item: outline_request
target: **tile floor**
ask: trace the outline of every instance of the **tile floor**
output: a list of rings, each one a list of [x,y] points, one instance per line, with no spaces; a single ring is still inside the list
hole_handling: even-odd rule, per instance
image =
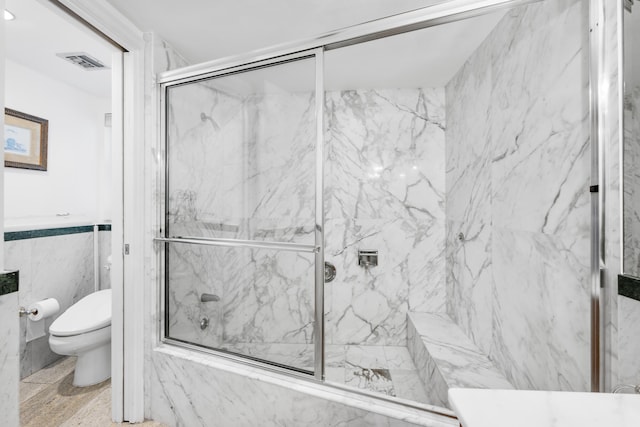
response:
[[[84,427],[121,426],[126,424],[111,423],[111,391],[110,380],[93,386],[80,388],[72,386],[75,358],[70,357],[61,359],[22,380],[20,384],[20,418],[22,427]],[[148,421],[137,425],[148,427],[164,427],[164,425],[156,422]]]

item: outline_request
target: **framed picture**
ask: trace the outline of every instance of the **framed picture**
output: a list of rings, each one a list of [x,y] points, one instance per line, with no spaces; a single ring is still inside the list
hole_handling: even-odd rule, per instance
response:
[[[37,117],[11,109],[5,108],[5,141],[4,145],[5,167],[9,167],[47,171],[47,150],[48,128],[48,120]]]

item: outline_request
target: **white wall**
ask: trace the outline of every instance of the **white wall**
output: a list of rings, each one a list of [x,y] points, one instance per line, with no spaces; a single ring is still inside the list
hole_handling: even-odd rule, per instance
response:
[[[7,59],[6,64],[6,107],[49,120],[48,155],[48,168],[47,172],[13,168],[5,168],[5,223],[14,218],[55,215],[61,213],[86,216],[90,221],[105,220],[98,217],[100,172],[101,164],[106,159],[102,156],[104,139],[104,114],[110,111],[110,99],[99,98]]]

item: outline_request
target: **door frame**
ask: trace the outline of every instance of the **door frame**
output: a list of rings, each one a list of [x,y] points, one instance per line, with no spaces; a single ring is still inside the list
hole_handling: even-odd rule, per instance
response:
[[[114,55],[112,86],[113,169],[112,198],[112,329],[112,419],[116,422],[144,422],[144,313],[144,279],[145,235],[145,211],[149,196],[145,191],[146,177],[140,171],[145,169],[144,143],[145,135],[144,93],[145,77],[145,37],[139,29],[105,0],[84,1],[80,0],[37,0],[43,3],[51,3],[85,24],[92,30],[123,49],[124,53]]]

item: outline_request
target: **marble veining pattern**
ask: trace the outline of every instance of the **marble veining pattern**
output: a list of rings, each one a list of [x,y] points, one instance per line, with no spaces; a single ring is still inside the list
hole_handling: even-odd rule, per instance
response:
[[[605,32],[604,43],[604,80],[609,82],[608,92],[612,95],[608,98],[606,120],[602,123],[607,140],[608,151],[605,155],[606,162],[607,196],[608,200],[620,200],[621,192],[620,183],[621,154],[622,146],[620,142],[620,120],[622,120],[623,111],[620,101],[623,74],[620,69],[619,56],[620,48],[618,34],[622,24],[618,20],[624,6],[621,2],[609,2],[604,5],[605,14],[604,25]],[[611,391],[618,382],[617,364],[618,340],[617,336],[618,316],[618,301],[617,278],[622,272],[620,268],[622,256],[621,249],[621,225],[619,220],[621,213],[620,203],[605,203],[605,229],[606,243],[605,252],[607,267],[608,291],[604,293],[604,346],[605,350],[604,361],[605,382],[604,386],[606,391]]]
[[[17,292],[19,287],[19,271],[6,271],[4,272],[0,272],[0,296],[15,292]]]
[[[624,270],[626,274],[640,276],[640,173],[637,166],[640,162],[640,87],[633,87],[626,90],[624,104],[624,151],[623,155],[624,163],[623,175],[624,179],[623,209],[624,227]]]
[[[144,384],[145,390],[150,390],[152,379],[149,373],[153,364],[152,355],[153,348],[159,344],[159,332],[157,326],[165,312],[163,309],[158,310],[160,298],[158,283],[160,283],[162,271],[159,261],[162,246],[151,243],[156,236],[156,232],[164,223],[155,209],[165,210],[165,193],[164,184],[156,177],[148,174],[144,183],[145,192],[148,196],[147,226],[146,239],[150,243],[145,249],[145,267],[144,275],[145,285],[143,289],[144,294],[143,311],[145,320],[144,325],[144,367],[145,365]],[[165,150],[164,144],[158,134],[157,124],[160,119],[157,107],[159,100],[157,96],[157,85],[155,77],[157,73],[178,67],[189,65],[187,61],[180,55],[165,41],[153,33],[144,33],[145,44],[144,55],[145,65],[144,106],[145,128],[145,166],[147,170],[158,170],[164,167]],[[144,404],[144,411],[147,418],[152,418],[152,396],[146,396]]]
[[[241,426],[268,425],[377,426],[406,426],[417,425],[438,427],[457,426],[456,420],[427,412],[401,407],[362,396],[356,399],[347,392],[330,389],[300,380],[273,376],[261,370],[234,366],[207,356],[167,349],[153,352],[153,365],[151,375],[151,409],[155,420],[171,425],[207,426],[214,424]],[[205,383],[201,382],[203,377],[211,379]]]
[[[418,368],[418,374],[422,377],[425,384],[429,384],[429,393],[434,395],[434,400],[443,404],[448,407],[448,389],[457,387],[478,388],[512,389],[513,386],[489,359],[445,313],[411,313],[408,320],[412,342],[408,349]]]
[[[19,304],[17,291],[12,293],[0,296],[0,385],[0,412],[2,415],[2,424],[8,427],[19,427],[19,398],[18,394],[19,378],[20,369],[19,364],[19,343],[20,331],[17,312]]]
[[[447,312],[518,388],[587,390],[589,375],[588,347],[589,313],[589,196],[588,59],[586,34],[581,30],[587,11],[581,1],[565,0],[537,3],[509,11],[446,87],[447,106],[446,154],[447,274]]]
[[[270,240],[313,244],[314,204],[314,97],[309,94],[290,93],[272,87],[264,93],[245,93],[241,77],[208,81],[173,89],[169,95],[169,158],[170,170],[169,189],[170,235]],[[237,350],[250,347],[242,344],[271,344],[275,343],[308,344],[313,343],[313,255],[265,250],[200,247],[193,245],[171,245],[169,261],[169,325],[171,337],[215,348],[231,346]],[[220,301],[202,303],[199,296],[205,292],[219,296]],[[201,330],[200,322],[207,318],[209,326]]]
[[[100,289],[111,289],[111,269],[108,263],[109,256],[112,255],[111,236],[111,230],[98,231],[99,247],[99,285]]]
[[[462,425],[466,427],[510,427],[514,425],[521,427],[592,427],[611,426],[630,427],[640,424],[640,396],[605,393],[573,393],[546,391],[508,390],[475,390],[455,389],[450,392],[450,398]]]
[[[619,314],[618,335],[619,342],[618,357],[619,366],[618,373],[618,384],[626,384],[633,385],[640,384],[640,360],[638,356],[640,353],[640,338],[638,335],[637,326],[640,321],[640,302],[620,295],[618,299]]]
[[[5,242],[5,266],[20,270],[19,304],[25,306],[37,301],[51,297],[56,298],[60,305],[60,313],[45,320],[45,331],[52,322],[70,306],[94,290],[93,233],[81,233]],[[50,350],[47,335],[26,344],[26,333],[27,317],[20,317],[20,375],[22,379],[61,357]]]

